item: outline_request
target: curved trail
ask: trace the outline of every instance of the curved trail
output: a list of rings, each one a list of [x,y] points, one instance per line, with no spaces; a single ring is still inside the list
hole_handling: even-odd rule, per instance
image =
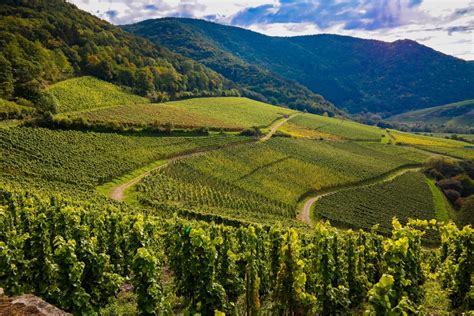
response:
[[[132,179],[126,182],[116,186],[112,189],[109,196],[113,199],[119,201],[123,201],[125,198],[125,191],[134,185],[154,171],[161,169],[167,166],[171,163],[182,159],[207,153],[222,148],[223,147],[215,148],[205,149],[191,153],[181,154],[174,157],[170,158],[165,162],[163,164],[156,167],[143,173]],[[259,139],[260,142],[264,142],[269,140],[278,129],[290,119],[300,113],[296,113],[274,123],[269,132],[263,137]],[[229,146],[236,145],[234,144],[230,144]]]
[[[115,187],[111,190],[110,197],[115,200],[122,201],[126,198],[124,193],[127,189],[136,184],[142,179],[147,176],[154,171],[161,169],[167,166],[172,162],[185,158],[202,154],[204,154],[206,151],[184,154],[171,158],[167,161],[163,163],[163,164],[145,172],[134,178],[126,182]]]
[[[296,116],[300,114],[298,113],[296,113],[286,117],[282,120],[278,121],[274,124],[269,132],[263,137],[259,140],[262,142],[269,140],[281,126],[287,122],[287,121]]]
[[[397,169],[388,173],[388,174],[382,177],[381,179],[377,177],[372,179],[367,180],[362,183],[358,183],[348,186],[331,189],[308,199],[305,203],[302,211],[299,216],[301,221],[312,227],[311,210],[316,202],[320,199],[326,196],[345,190],[377,184],[381,183],[388,182],[400,176],[409,171],[416,171],[420,170],[420,167],[402,167],[401,169]]]

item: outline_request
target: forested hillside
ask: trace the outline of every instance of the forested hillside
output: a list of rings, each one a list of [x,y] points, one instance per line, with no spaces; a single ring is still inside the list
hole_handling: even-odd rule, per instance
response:
[[[474,64],[443,54],[413,41],[405,40],[390,43],[333,35],[324,35],[293,37],[271,37],[239,28],[221,25],[200,20],[167,18],[141,22],[137,24],[125,27],[125,29],[148,38],[159,44],[203,63],[230,79],[235,80],[245,86],[255,86],[255,82],[261,83],[275,79],[275,73],[284,80],[294,80],[315,93],[320,94],[341,109],[354,113],[369,112],[387,115],[468,99],[474,97]],[[266,96],[273,92],[258,88],[257,92]]]
[[[44,110],[50,110],[51,100],[42,90],[51,83],[75,76],[86,74],[127,87],[135,93],[153,98],[158,101],[186,97],[230,94],[237,95],[237,90],[228,91],[236,86],[215,72],[198,63],[125,32],[119,28],[97,18],[62,0],[3,0],[0,5],[0,97],[6,99],[23,98],[28,99]]]
[[[150,20],[134,25],[124,26],[125,30],[144,36],[151,40],[158,45],[166,46],[172,50],[202,63],[216,71],[241,86],[241,94],[250,98],[273,104],[282,104],[295,109],[321,114],[325,112],[332,114],[340,112],[322,97],[294,80],[286,78],[262,65],[240,58],[240,53],[236,53],[218,41],[221,39],[211,38],[206,32],[207,29],[201,30],[185,23],[178,19],[164,19],[162,20]],[[205,27],[215,25],[206,22],[189,20]],[[226,34],[222,34],[222,39],[225,40]]]

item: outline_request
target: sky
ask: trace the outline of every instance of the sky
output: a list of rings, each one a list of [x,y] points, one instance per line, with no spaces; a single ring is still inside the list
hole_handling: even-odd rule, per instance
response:
[[[237,26],[273,36],[289,36],[331,33],[387,41],[393,41],[401,39],[411,39],[447,54],[467,60],[474,60],[474,0],[239,0],[68,0],[80,8],[114,24],[129,24],[152,18],[171,17],[180,17],[199,18],[223,24]]]

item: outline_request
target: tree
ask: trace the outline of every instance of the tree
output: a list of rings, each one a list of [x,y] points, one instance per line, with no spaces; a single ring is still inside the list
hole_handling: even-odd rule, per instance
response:
[[[11,97],[14,91],[13,77],[12,66],[10,62],[1,54],[0,55],[0,97],[6,98],[6,99]]]
[[[150,70],[149,68],[142,68],[137,72],[136,85],[135,83],[137,93],[143,96],[144,96],[152,92],[153,92],[154,88],[153,79],[153,75]]]

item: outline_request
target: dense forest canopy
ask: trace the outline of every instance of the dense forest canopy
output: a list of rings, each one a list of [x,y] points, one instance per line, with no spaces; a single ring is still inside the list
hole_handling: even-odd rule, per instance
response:
[[[73,5],[61,0],[39,0],[35,1],[17,0],[7,0],[0,3],[0,97],[7,99],[26,98],[41,107],[50,107],[52,102],[43,91],[48,84],[78,75],[87,74],[128,87],[134,92],[144,96],[148,96],[158,101],[169,99],[197,96],[222,95],[238,95],[234,85],[215,72],[198,63],[125,32],[121,29],[80,10]]]
[[[247,30],[194,19],[166,18],[144,21],[124,28],[146,37],[172,50],[201,62],[228,78],[253,85],[255,81],[262,83],[274,78],[275,74],[286,82],[293,80],[299,83],[299,87],[321,95],[341,109],[353,113],[369,112],[378,113],[385,117],[403,112],[474,98],[474,64],[439,52],[410,40],[402,40],[391,43],[328,34],[296,37],[271,37]],[[241,65],[243,76],[239,74],[236,80],[233,72],[237,65]],[[267,96],[266,88],[257,88],[258,93]],[[247,69],[260,69],[260,72],[246,72]],[[296,91],[287,86],[289,91]]]

